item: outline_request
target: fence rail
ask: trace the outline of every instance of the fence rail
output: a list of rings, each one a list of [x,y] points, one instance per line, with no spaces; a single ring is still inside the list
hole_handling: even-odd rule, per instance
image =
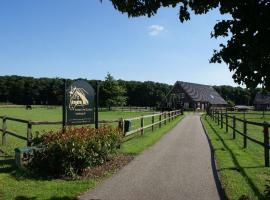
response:
[[[265,166],[269,168],[269,148],[270,150],[269,141],[269,130],[270,124],[266,122],[261,123],[235,117],[237,113],[239,116],[239,113],[233,112],[229,112],[222,110],[212,110],[207,114],[209,114],[213,121],[218,124],[222,129],[225,125],[226,132],[228,132],[228,128],[232,128],[233,139],[237,138],[236,137],[236,133],[242,136],[243,138],[243,148],[247,148],[247,140],[249,140],[253,142],[258,145],[262,146],[264,149],[264,154]],[[247,125],[252,125],[256,126],[261,127],[263,135],[263,142],[249,136],[248,133]],[[240,122],[243,126],[242,131],[237,129],[236,126],[237,122]],[[228,119],[232,119],[232,123],[230,125]],[[256,113],[251,113],[254,114]]]
[[[33,126],[40,125],[61,125],[63,121],[34,121],[21,119],[12,117],[4,116],[0,116],[0,120],[2,120],[2,127],[0,127],[0,132],[2,132],[2,145],[6,145],[6,136],[9,135],[17,138],[23,140],[27,141],[27,146],[31,146],[32,145],[33,135]],[[165,122],[170,121],[175,118],[181,114],[182,114],[181,110],[174,110],[176,111],[165,112],[137,117],[132,118],[128,119],[108,120],[99,120],[99,124],[118,123],[118,127],[124,132],[124,125],[125,121],[131,121],[139,120],[141,121],[140,128],[135,129],[125,133],[125,137],[131,135],[140,131],[143,135],[145,129],[152,127],[152,131],[153,131],[156,124],[160,124],[159,127],[161,127],[161,122],[167,123]],[[26,136],[23,136],[13,131],[9,130],[8,129],[7,125],[7,121],[12,121],[25,124],[26,126]],[[146,119],[147,118],[152,118],[152,123],[148,125],[144,126],[144,119]],[[154,119],[155,116],[159,116],[159,121],[155,122]],[[163,115],[163,120],[162,118]]]
[[[162,123],[167,124],[165,123],[170,122],[178,116],[183,114],[181,110],[176,110],[174,111],[164,112],[151,115],[142,116],[123,120],[123,125],[124,123],[124,121],[131,121],[140,120],[140,127],[133,130],[129,131],[125,133],[125,136],[128,136],[138,132],[141,132],[141,135],[143,135],[145,129],[151,128],[152,131],[154,131],[154,127],[155,125],[159,125],[159,129],[162,125]],[[145,125],[144,124],[146,118],[151,118],[151,124]],[[153,118],[157,116],[159,116],[158,121],[155,122],[155,118]],[[163,116],[163,120],[162,118]]]

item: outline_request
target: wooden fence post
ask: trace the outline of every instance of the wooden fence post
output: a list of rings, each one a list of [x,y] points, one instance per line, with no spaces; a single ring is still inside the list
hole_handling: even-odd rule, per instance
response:
[[[161,121],[162,115],[162,113],[160,113],[159,118],[159,127],[160,129],[162,125]]]
[[[119,131],[120,129],[121,131],[124,136],[124,119],[122,118],[120,118],[118,124]]]
[[[226,132],[228,132],[228,115],[226,111]]]
[[[167,118],[166,117],[166,112],[164,112],[164,125],[166,125]]]
[[[218,114],[218,126],[220,123],[220,115],[219,110],[217,114]]]
[[[171,112],[169,110],[168,116],[169,114],[168,118],[170,119],[168,119],[170,123],[171,119]]]
[[[263,133],[264,131],[264,149],[265,165],[267,167],[269,167],[269,132],[268,125],[269,124],[265,123]]]
[[[141,135],[145,134],[144,133],[144,127],[143,129],[144,125],[144,119],[142,115],[141,120]]]
[[[27,124],[27,146],[31,146],[32,142],[32,124],[30,120]]]
[[[6,145],[6,132],[7,126],[6,122],[6,118],[4,115],[2,123],[2,145]]]
[[[223,114],[221,110],[221,127],[223,130]]]
[[[152,133],[154,130],[154,124],[153,126],[154,122],[154,116],[152,116]]]
[[[236,137],[236,130],[235,132],[236,126],[236,119],[234,115],[233,118],[233,139],[237,138]]]
[[[243,139],[244,144],[244,148],[248,147],[247,146],[247,136],[246,138],[247,132],[247,124],[246,120],[244,120],[243,129],[244,138],[243,136],[244,141]]]

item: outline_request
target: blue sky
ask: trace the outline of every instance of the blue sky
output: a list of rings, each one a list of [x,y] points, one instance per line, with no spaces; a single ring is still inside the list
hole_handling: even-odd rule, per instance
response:
[[[109,71],[117,79],[144,81],[148,80],[172,84],[178,80],[214,85],[235,85],[231,77],[232,75],[225,64],[208,64],[213,51],[222,40],[210,39],[210,33],[217,20],[222,18],[216,10],[206,15],[198,16],[192,16],[192,20],[181,24],[177,17],[178,9],[170,8],[161,9],[156,16],[149,18],[145,17],[129,18],[115,10],[109,1],[103,0],[102,4],[97,0],[0,0],[0,75],[22,75],[38,77],[55,77],[76,78],[103,79]]]

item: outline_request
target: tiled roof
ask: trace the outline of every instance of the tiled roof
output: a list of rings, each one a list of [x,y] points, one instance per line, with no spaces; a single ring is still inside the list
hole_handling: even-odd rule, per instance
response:
[[[263,94],[261,93],[257,93],[254,100],[254,104],[270,104],[270,93]]]
[[[183,82],[178,80],[176,84],[179,84],[185,91],[194,101],[207,102],[208,102],[213,105],[218,105],[223,104],[221,105],[226,105],[227,103],[217,92],[213,87],[208,85],[204,85],[193,83]]]

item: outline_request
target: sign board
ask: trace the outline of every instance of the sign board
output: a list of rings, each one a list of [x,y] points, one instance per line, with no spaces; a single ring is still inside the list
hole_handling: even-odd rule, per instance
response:
[[[83,80],[78,80],[74,82],[66,89],[65,93],[66,97],[65,107],[66,111],[66,124],[69,125],[93,124],[95,122],[94,117],[94,104],[95,92],[92,86],[87,82]]]

